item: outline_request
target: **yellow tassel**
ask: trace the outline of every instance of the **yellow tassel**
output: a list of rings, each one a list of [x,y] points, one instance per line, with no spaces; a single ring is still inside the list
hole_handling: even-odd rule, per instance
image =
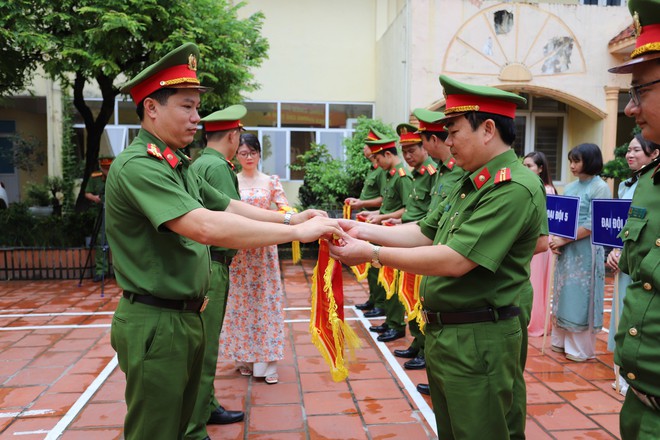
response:
[[[393,273],[392,280],[388,282],[389,281],[385,279],[384,274],[385,266],[380,268],[378,276],[378,283],[383,286],[386,293],[386,300],[389,300],[396,292],[395,286],[397,285],[397,280],[399,271],[393,268]]]
[[[343,219],[350,219],[351,217],[351,206],[348,204],[344,204],[343,207]]]
[[[370,270],[371,266],[372,265],[368,262],[364,264],[365,269],[363,273],[360,273],[360,272],[356,266],[350,266],[350,268],[353,273],[358,281],[362,281],[366,279],[368,275],[368,271]]]
[[[292,245],[292,259],[294,264],[300,263],[301,259],[301,255],[300,242],[298,241],[293,241],[291,245]]]

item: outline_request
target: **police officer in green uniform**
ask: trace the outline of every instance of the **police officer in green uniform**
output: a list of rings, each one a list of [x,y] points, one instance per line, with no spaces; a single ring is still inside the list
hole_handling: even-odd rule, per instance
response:
[[[381,193],[385,183],[386,177],[385,171],[381,168],[377,164],[369,146],[365,144],[363,151],[364,156],[372,163],[372,167],[365,179],[359,198],[346,198],[344,203],[349,205],[352,210],[359,209],[379,209],[382,203],[382,198]],[[369,267],[367,278],[369,287],[369,299],[364,303],[356,305],[356,309],[365,311],[365,317],[376,317],[385,315],[384,307],[385,295],[384,289],[378,285],[378,269]],[[372,127],[367,136],[367,140],[377,140],[384,136]],[[360,215],[366,216],[369,213],[363,211]]]
[[[99,171],[92,173],[91,177],[86,187],[85,198],[99,206],[98,216],[102,216],[96,221],[99,228],[95,238],[95,270],[93,278],[94,282],[102,281],[108,272],[109,264],[109,255],[105,230],[104,212],[105,192],[105,183],[113,157],[106,156],[98,157]]]
[[[399,135],[399,141],[404,159],[412,171],[406,177],[411,180],[411,188],[403,215],[398,223],[417,222],[427,215],[431,201],[433,185],[437,171],[436,164],[429,156],[427,150],[423,148],[421,136],[418,132],[418,127],[405,123],[398,125],[396,130]],[[393,351],[394,356],[411,359],[402,365],[407,369],[425,369],[425,361],[423,352],[424,338],[416,319],[408,320],[408,325],[413,341],[407,349],[397,349]],[[390,219],[385,222],[396,222],[396,220]]]
[[[367,216],[367,223],[379,224],[390,218],[399,218],[405,210],[405,202],[410,192],[410,183],[396,148],[396,138],[385,138],[366,142],[380,168],[386,171],[386,179],[382,194],[383,200],[378,213],[372,213]],[[370,331],[380,333],[377,340],[383,342],[389,342],[405,336],[405,323],[404,319],[405,311],[403,306],[400,302],[397,295],[392,295],[390,299],[385,299],[384,308],[386,319],[383,324],[370,327]],[[367,318],[369,313],[364,313]]]
[[[216,400],[214,384],[218,357],[218,342],[225,314],[225,309],[229,287],[229,267],[236,250],[213,246],[210,249],[212,264],[210,287],[207,294],[209,301],[202,317],[204,324],[206,339],[206,344],[199,391],[192,416],[188,426],[185,438],[191,440],[199,440],[207,437],[206,424],[227,424],[241,421],[244,417],[244,412],[227,410]],[[238,149],[242,127],[240,120],[246,115],[247,109],[242,105],[234,105],[208,115],[202,119],[206,141],[206,147],[199,158],[192,164],[191,169],[213,187],[235,200],[240,200],[237,178],[232,160]]]
[[[619,261],[619,268],[631,276],[632,282],[627,288],[621,319],[615,337],[615,363],[620,366],[620,373],[630,385],[620,415],[621,439],[626,440],[650,440],[660,438],[660,160],[656,159],[642,171],[632,200],[627,222],[619,235],[625,244]],[[609,71],[613,73],[632,73],[630,100],[625,109],[625,114],[636,119],[645,139],[660,145],[660,39],[660,2],[656,0],[628,0],[628,6],[633,16],[637,38],[636,45],[629,61]]]
[[[187,43],[166,54],[161,60],[142,71],[120,90],[131,94],[141,121],[141,129],[129,147],[117,156],[110,169],[106,185],[106,221],[108,240],[113,251],[116,281],[123,291],[111,325],[111,345],[116,350],[120,368],[126,375],[125,397],[127,409],[124,425],[124,439],[183,439],[198,394],[204,349],[204,327],[201,316],[206,305],[211,271],[211,262],[208,244],[238,249],[258,247],[296,240],[308,242],[333,233],[341,234],[335,220],[321,217],[320,212],[287,216],[274,212],[266,212],[234,200],[214,189],[189,169],[190,159],[179,150],[191,143],[200,120],[197,110],[203,89],[196,75],[199,50],[195,44]]]
[[[544,188],[538,178],[524,168],[511,147],[515,137],[515,106],[526,101],[520,96],[494,88],[464,84],[443,75],[440,80],[446,94],[446,117],[443,121],[449,133],[446,141],[457,163],[467,172],[446,200],[418,224],[410,223],[389,230],[373,225],[341,221],[342,227],[349,233],[340,246],[331,246],[331,255],[347,264],[369,260],[424,275],[420,293],[426,325],[426,362],[439,439],[505,439],[523,427],[508,425],[508,414],[511,410],[515,383],[518,378],[522,336],[519,314],[520,297],[529,287],[529,265],[543,227],[547,223]],[[374,246],[362,240],[379,243],[387,247]]]

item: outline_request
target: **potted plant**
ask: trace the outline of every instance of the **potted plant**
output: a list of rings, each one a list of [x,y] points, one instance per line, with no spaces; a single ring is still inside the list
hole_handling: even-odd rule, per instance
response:
[[[51,194],[50,187],[45,184],[39,184],[31,182],[27,184],[26,194],[27,198],[28,208],[31,213],[36,216],[47,216],[51,215],[53,211],[53,207],[51,203]]]

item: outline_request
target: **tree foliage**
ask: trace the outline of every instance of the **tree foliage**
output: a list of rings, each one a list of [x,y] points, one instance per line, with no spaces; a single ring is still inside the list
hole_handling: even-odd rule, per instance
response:
[[[298,163],[290,165],[291,169],[306,171],[303,183],[299,190],[299,198],[303,208],[317,208],[329,210],[340,210],[345,198],[350,197],[358,197],[362,189],[364,180],[371,166],[370,162],[364,157],[363,150],[369,130],[373,128],[382,133],[394,137],[395,133],[391,127],[379,121],[360,116],[357,122],[354,135],[344,140],[346,161],[333,158],[325,145],[312,144],[307,152],[298,156]]]
[[[50,77],[60,80],[64,86],[72,89],[74,105],[82,117],[86,128],[85,165],[82,188],[96,168],[101,137],[104,129],[113,114],[115,99],[123,82],[183,43],[191,41],[199,44],[201,56],[198,75],[203,84],[214,89],[203,96],[203,112],[242,101],[241,93],[254,90],[257,86],[249,69],[260,65],[268,50],[268,43],[260,34],[264,17],[261,12],[240,20],[236,12],[245,4],[233,4],[227,0],[144,0],[136,1],[114,0],[20,0],[8,4],[0,3],[0,12],[12,12],[3,22],[8,26],[0,35],[0,42],[8,42],[9,48],[2,52],[2,78],[12,74],[6,64],[12,50],[20,53],[24,61],[13,74],[23,78],[14,84],[2,82],[0,94],[12,93],[26,83],[39,64]],[[100,111],[93,111],[85,102],[86,90],[93,83],[100,91],[103,99]],[[29,44],[21,45],[30,34]],[[78,201],[79,206],[84,199],[81,194]]]

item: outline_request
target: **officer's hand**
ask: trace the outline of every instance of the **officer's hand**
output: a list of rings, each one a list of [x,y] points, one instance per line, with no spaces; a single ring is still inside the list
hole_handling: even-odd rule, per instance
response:
[[[373,247],[370,243],[345,235],[340,241],[339,245],[334,245],[330,241],[329,248],[331,257],[338,260],[347,265],[352,266],[369,261],[371,261],[373,250],[372,252]]]
[[[609,268],[614,272],[612,273],[617,273],[619,269],[618,262],[619,264],[620,256],[620,249],[613,249],[608,255],[606,263]]]
[[[334,237],[342,238],[346,235],[340,227],[337,219],[333,219],[321,216],[317,216],[294,226],[296,229],[297,240],[304,243],[312,242],[322,238],[330,240]]]
[[[339,224],[343,231],[349,235],[354,238],[359,238],[360,228],[360,222],[354,221],[355,220],[340,219]]]
[[[290,224],[294,225],[302,223],[312,218],[317,217],[328,217],[327,212],[321,210],[313,209],[309,209],[292,215],[291,219]]]
[[[351,206],[351,208],[361,208],[362,206],[362,204],[360,200],[356,198],[355,198],[350,197],[345,199],[344,204]]]
[[[383,225],[388,226],[392,226],[400,224],[402,224],[402,220],[399,218],[391,218],[384,220],[380,223]]]

